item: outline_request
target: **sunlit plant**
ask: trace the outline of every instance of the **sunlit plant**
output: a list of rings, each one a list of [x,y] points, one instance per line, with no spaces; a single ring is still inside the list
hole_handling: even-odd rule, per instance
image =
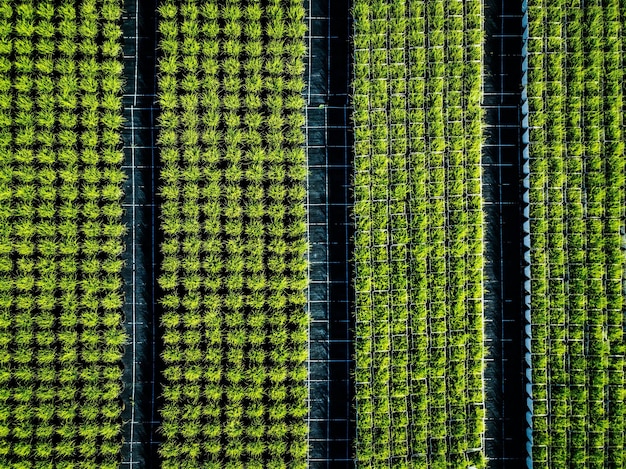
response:
[[[353,113],[354,131],[354,185],[356,325],[355,375],[357,428],[356,459],[362,466],[477,467],[484,466],[482,440],[484,432],[482,366],[484,355],[482,329],[482,262],[467,262],[468,257],[482,258],[482,203],[480,189],[474,190],[466,175],[480,179],[481,135],[480,91],[481,72],[465,51],[481,51],[479,1],[424,2],[395,0],[355,1],[353,8],[354,22]],[[468,204],[477,207],[468,213]]]
[[[170,0],[160,6],[161,51],[160,76],[161,129],[159,138],[164,166],[161,178],[164,234],[162,273],[160,279],[166,344],[163,356],[166,366],[165,408],[163,430],[165,441],[161,451],[165,467],[202,464],[209,467],[304,467],[306,459],[305,432],[301,431],[306,410],[303,362],[306,357],[306,342],[304,236],[304,168],[304,159],[301,151],[304,100],[299,96],[302,91],[304,11],[301,1],[240,2],[233,0],[178,3]],[[198,412],[174,412],[179,392],[193,397]],[[264,426],[268,419],[286,430],[278,432]],[[288,91],[281,83],[287,79],[293,84]],[[271,392],[278,385],[284,392]]]

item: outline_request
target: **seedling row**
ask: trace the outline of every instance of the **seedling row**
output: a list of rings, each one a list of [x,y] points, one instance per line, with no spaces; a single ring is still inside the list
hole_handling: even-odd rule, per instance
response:
[[[531,281],[533,436],[532,458],[535,467],[622,467],[624,463],[624,261],[622,246],[624,211],[623,56],[623,16],[626,10],[619,1],[570,1],[552,0],[547,2],[529,1],[528,90],[530,137],[530,192]]]
[[[263,468],[306,467],[306,396],[307,321],[304,290],[306,286],[305,167],[303,144],[303,107],[304,9],[300,0],[166,1],[161,4],[159,80],[161,171],[163,261],[161,274],[164,377],[162,443],[163,467]]]
[[[122,238],[126,228],[121,224],[122,207],[121,96],[122,87],[121,32],[118,22],[122,13],[118,0],[42,1],[4,1],[0,1],[0,466],[19,468],[117,468],[121,446],[121,354],[125,339],[122,325],[121,264]]]
[[[481,467],[484,460],[483,322],[482,291],[483,220],[481,188],[482,113],[480,109],[482,60],[481,1],[357,0],[354,5],[354,36],[355,214],[356,362],[357,462],[364,467]]]

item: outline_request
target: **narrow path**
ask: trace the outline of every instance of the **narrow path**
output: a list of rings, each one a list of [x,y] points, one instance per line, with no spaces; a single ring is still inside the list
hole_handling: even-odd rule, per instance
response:
[[[155,139],[155,33],[156,29],[155,18],[156,0],[125,0],[125,13],[123,17],[125,94],[123,99],[125,123],[123,134],[125,160],[123,168],[128,176],[124,186],[124,222],[128,228],[125,240],[125,266],[123,271],[125,300],[124,309],[128,341],[123,359],[125,387],[122,396],[125,406],[122,417],[124,421],[123,435],[122,468],[141,468],[156,467],[157,417],[155,398],[159,391],[155,384],[158,356],[156,345],[157,327],[154,290],[156,255],[159,249],[155,239],[157,218],[155,207],[156,156],[154,147]]]
[[[351,125],[349,112],[350,54],[349,0],[305,0],[308,13],[308,31],[306,39],[309,53],[306,75],[306,115],[307,119],[306,140],[309,169],[307,199],[310,282],[308,304],[310,317],[309,402],[309,465],[310,469],[352,467],[354,429],[352,368],[353,294],[351,286],[352,274],[350,270],[351,241],[352,235],[350,182],[352,173]]]
[[[485,311],[487,358],[485,374],[486,408],[486,453],[492,468],[522,467],[525,457],[525,411],[523,344],[523,320],[521,262],[520,164],[521,158],[520,134],[522,16],[521,1],[499,0],[486,0],[484,13],[486,34],[485,51],[485,91],[484,102],[487,126],[487,136],[483,160],[484,197],[486,205],[485,290]]]

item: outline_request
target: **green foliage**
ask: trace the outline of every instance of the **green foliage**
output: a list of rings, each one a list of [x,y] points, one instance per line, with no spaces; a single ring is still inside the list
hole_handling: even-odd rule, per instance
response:
[[[304,9],[301,0],[183,0],[165,0],[160,5],[159,101],[162,109],[159,142],[162,151],[161,194],[164,200],[162,213],[165,238],[161,248],[164,258],[159,282],[162,289],[165,377],[161,456],[165,467],[302,467],[306,461],[306,432],[301,432],[306,409],[305,371],[307,318],[304,310],[306,278],[304,228],[304,161],[302,151],[302,117]],[[275,84],[294,83],[290,89]]]
[[[373,0],[357,0],[354,4],[354,64],[353,91],[355,148],[354,182],[356,325],[356,394],[357,434],[356,457],[360,465],[371,467],[483,467],[484,436],[482,276],[483,224],[480,165],[482,140],[480,100],[482,44],[479,0]]]
[[[3,275],[0,305],[0,360],[4,371],[0,375],[0,467],[117,467],[121,444],[121,375],[119,364],[125,338],[121,322],[121,238],[125,230],[120,219],[123,175],[119,158],[121,121],[120,6],[118,0],[42,1],[0,1],[0,115],[3,131],[0,164],[0,271]]]
[[[623,88],[623,16],[626,12],[625,3],[614,0],[589,2],[554,0],[546,2],[528,1],[529,32],[528,91],[530,137],[530,195],[532,353],[534,414],[532,422],[534,467],[624,467],[624,302],[623,285],[624,273],[623,244],[625,193],[624,175]]]

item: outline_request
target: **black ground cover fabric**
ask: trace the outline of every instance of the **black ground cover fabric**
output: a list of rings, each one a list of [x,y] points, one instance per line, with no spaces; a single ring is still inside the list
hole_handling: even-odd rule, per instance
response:
[[[123,220],[127,228],[124,243],[126,247],[123,256],[125,263],[123,271],[125,300],[124,304],[125,326],[128,339],[123,358],[124,372],[124,387],[122,395],[125,405],[122,416],[125,423],[123,428],[122,467],[158,467],[157,449],[160,438],[157,432],[159,423],[158,400],[161,379],[159,315],[155,279],[160,261],[158,247],[160,236],[158,209],[155,182],[158,177],[159,165],[158,149],[155,144],[158,109],[156,101],[156,14],[157,0],[125,0],[122,20],[125,82],[123,102],[125,119],[122,134],[124,145],[124,213]]]

